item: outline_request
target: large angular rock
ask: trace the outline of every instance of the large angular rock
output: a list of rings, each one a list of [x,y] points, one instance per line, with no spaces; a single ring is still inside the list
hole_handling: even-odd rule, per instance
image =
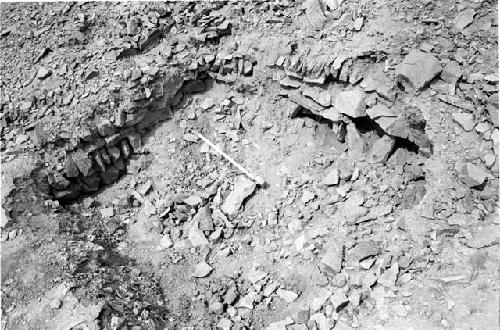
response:
[[[199,227],[199,226],[198,222],[194,219],[187,225],[188,227],[188,232],[187,237],[188,239],[191,243],[193,247],[198,247],[206,245],[210,244],[209,243],[205,236]]]
[[[334,103],[334,107],[340,112],[350,117],[355,118],[362,117],[366,115],[366,106],[364,102],[365,93],[359,89],[352,89],[354,90],[340,92],[336,98]]]
[[[306,16],[309,23],[313,28],[317,30],[321,30],[323,27],[326,21],[326,17],[323,10],[321,1],[319,0],[308,0],[304,5],[306,9]]]
[[[358,159],[362,157],[364,150],[364,141],[361,135],[358,131],[356,127],[353,123],[351,123],[347,125],[347,135],[348,153],[349,157],[353,159]]]
[[[81,151],[76,151],[71,157],[79,171],[81,172],[83,176],[87,176],[93,173],[92,168],[92,162],[90,158],[89,158],[87,154]]]
[[[344,249],[344,245],[340,243],[334,242],[329,247],[326,252],[321,259],[321,263],[325,265],[329,271],[335,273],[339,273],[341,269],[342,265]]]
[[[385,163],[394,147],[395,143],[395,139],[388,135],[384,135],[373,144],[371,152],[368,160],[372,163],[378,163],[380,162]]]
[[[234,218],[237,214],[244,200],[250,195],[254,192],[256,185],[254,182],[248,179],[244,176],[240,176],[237,180],[234,186],[233,191],[228,195],[221,208],[223,212],[227,215]]]
[[[483,184],[487,179],[492,177],[492,176],[487,169],[480,165],[476,165],[469,163],[467,163],[462,165],[462,166],[458,168],[458,172],[460,180],[464,183],[470,188],[479,186]]]
[[[374,67],[367,75],[360,84],[364,91],[367,92],[376,91],[377,94],[387,99],[392,100],[395,98],[395,93],[394,89],[395,85],[395,81],[389,77],[387,75],[384,71],[384,64],[381,64]]]
[[[426,87],[430,81],[436,77],[442,71],[441,65],[438,59],[431,55],[418,50],[412,50],[405,58],[401,64],[396,67],[396,72],[397,78],[407,89],[419,91]]]
[[[474,128],[475,124],[474,115],[471,113],[453,113],[452,116],[455,121],[466,131],[470,131]]]
[[[194,218],[193,218],[196,223],[197,221],[199,225],[199,229],[203,231],[212,231],[214,230],[214,226],[213,222],[212,217],[208,208],[209,207],[201,207],[198,211]]]
[[[444,81],[450,84],[455,84],[462,75],[463,73],[462,69],[461,69],[459,64],[455,61],[449,61],[443,69],[440,76]]]
[[[456,17],[454,21],[455,26],[458,30],[462,30],[473,22],[473,20],[475,13],[474,9],[466,9],[459,13]]]
[[[372,119],[376,119],[380,117],[396,117],[397,115],[394,110],[383,104],[379,103],[366,110],[366,114]]]
[[[499,95],[498,93],[494,93],[488,98],[488,102],[486,106],[486,109],[488,113],[493,124],[497,127],[499,126]]]
[[[380,246],[378,242],[370,240],[364,240],[366,241],[361,241],[356,244],[353,248],[347,251],[346,255],[346,259],[350,261],[360,261],[369,257],[374,256],[378,254],[380,250]]]
[[[314,101],[297,92],[291,92],[288,94],[288,98],[295,103],[310,111],[315,114],[317,114],[325,109],[320,105]]]

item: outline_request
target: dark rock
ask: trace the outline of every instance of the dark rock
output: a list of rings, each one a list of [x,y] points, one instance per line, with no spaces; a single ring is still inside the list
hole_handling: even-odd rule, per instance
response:
[[[67,154],[66,154],[65,158],[64,167],[64,172],[67,178],[73,178],[78,177],[80,172],[79,172],[78,168],[72,158],[71,155]]]
[[[79,181],[85,193],[96,192],[99,188],[100,181],[100,177],[95,174],[93,175],[79,178]]]
[[[113,163],[117,161],[120,157],[121,153],[120,154],[120,149],[116,147],[110,147],[106,150],[108,150],[108,154],[109,154],[111,159]]]
[[[54,190],[53,193],[54,198],[63,202],[68,202],[72,201],[78,197],[82,192],[82,187],[80,184],[76,183],[72,183],[64,190],[60,191]]]
[[[49,184],[57,190],[63,190],[69,186],[70,182],[60,173],[56,171],[48,174],[48,180]]]
[[[100,173],[99,174],[103,184],[108,185],[116,182],[119,177],[120,173],[120,170],[115,166],[109,166],[104,172]]]
[[[115,128],[113,124],[108,120],[104,119],[106,120],[102,120],[97,124],[97,128],[98,132],[102,137],[109,136],[113,135],[115,132]]]
[[[82,174],[84,176],[88,176],[93,173],[92,168],[92,162],[89,158],[87,154],[79,150],[74,153],[71,156],[76,166]]]

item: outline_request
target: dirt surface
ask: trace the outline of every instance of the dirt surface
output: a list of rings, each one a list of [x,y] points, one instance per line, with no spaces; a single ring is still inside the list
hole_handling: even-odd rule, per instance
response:
[[[1,87],[1,239],[2,329],[439,329],[499,329],[498,101],[498,1],[376,1],[308,0],[304,2],[281,0],[270,2],[170,2],[0,3]],[[203,139],[207,139],[253,175],[248,177]]]

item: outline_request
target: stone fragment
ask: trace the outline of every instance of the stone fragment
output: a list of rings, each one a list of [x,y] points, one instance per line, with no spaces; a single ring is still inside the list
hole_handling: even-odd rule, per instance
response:
[[[348,198],[339,209],[339,214],[345,218],[347,222],[352,223],[357,221],[361,217],[367,214],[368,210],[366,207],[361,206],[364,202],[364,197],[358,193],[354,193],[348,197]]]
[[[314,199],[315,198],[315,194],[308,190],[304,190],[302,194],[301,201],[305,204]]]
[[[206,238],[202,231],[198,228],[198,223],[194,221],[190,221],[192,222],[189,224],[188,233],[188,239],[191,243],[193,247],[197,247],[207,245],[209,244],[209,242]]]
[[[75,199],[81,194],[82,190],[82,185],[78,183],[73,183],[63,191],[57,191],[53,192],[54,198],[58,200],[67,201],[71,201]]]
[[[494,93],[488,98],[488,102],[486,106],[486,109],[490,117],[492,123],[497,127],[499,126],[499,95],[498,93]]]
[[[256,185],[253,181],[251,181],[244,176],[239,176],[233,188],[233,189],[227,197],[222,206],[221,209],[225,214],[231,217],[235,217],[237,215],[240,208],[245,199],[253,193],[255,189]]]
[[[213,107],[214,105],[215,104],[213,99],[211,98],[207,98],[203,100],[203,101],[200,105],[203,110],[207,110]]]
[[[254,284],[263,279],[267,276],[267,273],[263,271],[257,269],[253,269],[249,271],[246,276],[249,281],[253,284]]]
[[[339,93],[334,102],[334,106],[339,112],[344,114],[350,117],[355,118],[362,117],[366,115],[366,105],[364,102],[365,93],[360,89],[356,89],[358,88],[348,91],[344,91]]]
[[[394,92],[395,83],[394,79],[391,79],[384,71],[384,66],[382,63],[374,66],[367,74],[360,83],[360,87],[366,92],[376,91],[377,94],[386,99],[391,100],[395,99],[395,90]]]
[[[130,35],[134,35],[137,33],[138,23],[136,19],[129,19],[127,23],[127,34]]]
[[[366,110],[366,114],[372,119],[376,119],[380,117],[396,117],[397,115],[392,109],[381,103],[379,103]]]
[[[466,131],[470,131],[474,128],[475,124],[474,115],[471,113],[453,113],[452,116],[455,121]]]
[[[458,212],[453,214],[448,218],[447,219],[447,223],[452,226],[456,225],[461,227],[465,227],[471,225],[472,221],[471,217],[463,213]]]
[[[365,289],[370,289],[377,281],[377,275],[372,271],[368,271],[362,276],[361,281],[362,287]]]
[[[339,291],[336,291],[330,298],[330,300],[333,306],[335,312],[337,312],[337,313],[348,304],[349,301],[345,294]]]
[[[100,156],[103,160],[106,165],[111,165],[112,163],[111,159],[107,152],[105,148],[102,149],[98,151],[98,152]]]
[[[326,17],[323,10],[321,2],[318,0],[307,0],[304,4],[306,11],[306,16],[309,23],[314,29],[318,30],[322,29],[326,21]]]
[[[92,162],[87,155],[83,152],[79,150],[74,153],[73,153],[71,157],[76,166],[83,176],[87,176],[91,174],[92,172]]]
[[[365,241],[360,241],[351,249],[346,252],[346,259],[352,261],[360,261],[368,257],[374,256],[378,254],[380,249],[378,242],[370,240],[363,240]]]
[[[221,318],[217,323],[216,328],[218,329],[227,330],[231,330],[231,329],[233,322],[229,319],[225,318]]]
[[[462,30],[473,22],[474,14],[475,16],[475,11],[472,9],[467,9],[462,11],[458,14],[454,20],[454,24],[457,30]]]
[[[276,293],[280,298],[284,300],[288,303],[290,303],[294,301],[298,298],[298,294],[297,294],[294,292],[289,290],[279,289],[278,289]]]
[[[138,80],[142,75],[142,71],[140,69],[136,68],[132,70],[132,72],[130,80],[133,81]]]
[[[258,297],[257,293],[253,291],[251,291],[251,292],[241,298],[236,305],[236,307],[250,309],[250,310],[253,309],[254,306],[253,306],[256,301],[257,301]]]
[[[60,173],[56,171],[54,171],[48,175],[48,181],[51,186],[58,190],[63,190],[69,186],[70,182]]]
[[[169,235],[167,234],[165,235],[163,235],[160,239],[160,247],[163,249],[167,249],[172,247],[173,246],[173,242]]]
[[[401,64],[396,67],[396,75],[398,80],[408,89],[417,91],[421,90],[429,84],[431,80],[435,78],[442,70],[440,63],[435,57],[427,53],[422,52],[418,50],[411,50],[409,54],[405,58]]]
[[[355,31],[360,31],[362,27],[364,22],[364,18],[363,17],[359,17],[355,19],[353,26]]]
[[[392,264],[390,268],[378,276],[378,283],[388,288],[395,289],[395,286],[397,278],[399,271],[399,266],[397,262],[396,262]]]
[[[103,184],[108,185],[113,183],[117,181],[119,177],[120,173],[120,171],[117,166],[109,166],[111,167],[107,167],[105,171],[100,173],[99,174],[100,177],[103,183]]]
[[[269,325],[266,329],[267,330],[285,330],[289,329],[289,326],[293,324],[294,324],[294,320],[288,317],[286,319],[271,323]]]
[[[303,95],[308,97],[310,98],[317,103],[324,107],[329,107],[331,102],[331,97],[329,92],[325,90],[319,88],[307,87],[302,92]]]
[[[361,158],[364,152],[364,148],[365,144],[363,139],[361,135],[357,129],[354,123],[349,123],[347,126],[347,138],[346,136],[348,147],[348,154],[350,158],[361,160]]]
[[[195,207],[201,204],[202,203],[202,199],[198,196],[196,195],[192,195],[185,199],[184,199],[183,203],[192,207]]]
[[[271,282],[264,288],[263,293],[264,296],[267,297],[271,296],[271,294],[272,294],[277,290],[279,286],[277,282]]]
[[[317,114],[324,110],[324,107],[323,107],[314,101],[295,91],[288,93],[288,98],[293,102],[312,112],[313,114]]]
[[[322,183],[325,185],[330,186],[337,185],[339,182],[339,172],[338,168],[334,167],[336,168],[331,169],[325,177],[323,178]]]
[[[380,138],[373,144],[371,152],[369,158],[370,163],[378,163],[380,162],[385,163],[394,147],[395,143],[395,139],[387,134]]]
[[[325,304],[331,296],[332,292],[326,288],[321,288],[319,291],[312,300],[309,306],[310,311],[314,313],[320,310]]]
[[[40,67],[37,73],[37,78],[41,80],[43,80],[50,76],[52,72],[50,69],[47,69],[43,67]]]
[[[287,76],[285,77],[279,81],[280,85],[285,87],[294,88],[299,88],[301,85],[301,81],[297,79],[295,79]]]
[[[132,153],[132,150],[129,144],[126,139],[124,139],[120,141],[120,146],[121,154],[125,159],[129,158]]]
[[[201,207],[193,219],[193,221],[198,222],[199,226],[199,229],[203,231],[212,231],[214,230],[214,226],[212,218],[209,210],[208,207]]]
[[[337,242],[332,242],[326,252],[321,259],[321,263],[325,265],[330,272],[335,273],[339,273],[342,267],[342,264],[344,252],[344,244]]]
[[[106,207],[108,208],[104,208],[100,209],[101,216],[104,218],[109,218],[113,217],[114,213],[114,211],[113,207]]]
[[[222,314],[224,309],[224,305],[220,302],[219,301],[215,301],[215,302],[210,303],[208,307],[210,312],[218,314]]]
[[[406,317],[408,316],[408,312],[405,307],[401,302],[398,302],[393,305],[392,306],[393,311],[399,316],[402,317]]]
[[[487,179],[491,177],[491,175],[486,168],[480,165],[475,165],[470,163],[466,163],[459,167],[458,170],[459,179],[464,183],[470,188],[476,187],[482,185]]]
[[[100,178],[97,174],[87,176],[81,177],[80,176],[79,180],[82,185],[83,191],[87,193],[94,192],[98,190],[101,179]]]
[[[440,75],[441,79],[450,84],[455,84],[458,80],[463,74],[463,72],[459,64],[455,61],[449,61],[445,66],[442,71]]]
[[[342,116],[338,110],[333,107],[330,107],[317,114],[320,116],[333,122],[338,122],[342,120]]]
[[[195,267],[195,268],[194,272],[192,276],[197,278],[201,278],[205,277],[212,271],[213,267],[212,267],[205,262],[199,262]]]
[[[499,225],[492,224],[484,227],[480,229],[474,233],[471,239],[466,239],[464,243],[468,246],[472,248],[481,248],[491,246],[499,243]]]
[[[334,324],[332,320],[328,319],[323,313],[316,313],[312,315],[311,315],[310,319],[312,322],[313,320],[316,325],[318,330],[330,330],[332,329]]]
[[[131,147],[132,147],[133,151],[137,151],[141,146],[142,140],[140,134],[136,133],[129,133],[128,135],[127,133],[127,138]]]

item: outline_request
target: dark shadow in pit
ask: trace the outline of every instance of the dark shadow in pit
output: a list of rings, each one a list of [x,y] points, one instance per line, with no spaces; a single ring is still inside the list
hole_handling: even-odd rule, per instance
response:
[[[376,121],[367,116],[356,118],[351,118],[352,122],[355,124],[356,128],[361,134],[365,134],[369,132],[375,132],[380,137],[386,134],[384,131]],[[400,148],[405,149],[410,152],[418,154],[420,150],[419,146],[414,142],[404,138],[393,136],[395,140],[395,145],[389,155],[389,158],[393,155],[396,150]],[[302,108],[291,118],[309,118],[321,124],[327,125],[331,129],[333,126],[333,122],[321,116],[317,115],[306,109]],[[420,131],[425,135],[425,123],[414,126],[410,125],[411,128]],[[339,137],[339,142],[344,142],[343,137]],[[432,151],[432,145],[431,147],[431,153]]]

